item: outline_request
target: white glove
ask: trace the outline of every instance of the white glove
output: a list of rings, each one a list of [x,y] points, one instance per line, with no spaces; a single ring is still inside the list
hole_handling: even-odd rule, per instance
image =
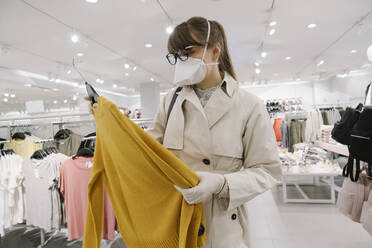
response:
[[[224,176],[219,174],[206,172],[196,172],[201,180],[198,185],[192,188],[186,189],[179,188],[178,186],[174,185],[175,188],[181,193],[188,204],[196,204],[201,202],[205,202],[211,195],[215,193],[219,193],[222,189],[225,183],[225,179]]]

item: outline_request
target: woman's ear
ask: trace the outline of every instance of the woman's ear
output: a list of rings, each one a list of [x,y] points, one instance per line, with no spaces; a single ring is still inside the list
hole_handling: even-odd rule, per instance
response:
[[[219,60],[219,58],[221,54],[221,48],[220,44],[217,43],[213,48],[213,61],[218,62]]]

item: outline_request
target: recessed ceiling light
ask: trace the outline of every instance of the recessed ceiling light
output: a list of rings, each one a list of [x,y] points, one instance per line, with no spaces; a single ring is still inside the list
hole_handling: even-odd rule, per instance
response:
[[[96,81],[98,83],[100,83],[100,78],[97,78]]]
[[[353,53],[351,54],[356,53],[359,51],[355,50],[351,50],[350,53]]]
[[[253,63],[256,65],[254,66],[258,66],[257,67],[261,65],[257,62]]]
[[[133,71],[136,71],[137,67],[135,65],[133,68]]]
[[[59,102],[56,100],[54,100],[53,103],[56,104]]]
[[[6,97],[9,97],[9,93],[4,93],[5,98]]]
[[[261,55],[261,57],[265,58],[267,56],[267,52],[262,52]]]
[[[54,91],[59,91],[59,89],[55,88],[51,89]]]
[[[278,23],[276,21],[272,21],[269,23],[270,26],[274,26]]]
[[[28,84],[23,85],[26,87],[31,87],[32,85],[28,83]]]
[[[129,76],[129,73],[125,73],[125,76]]]
[[[85,0],[86,2],[91,3],[97,3],[99,1],[97,0]]]
[[[320,66],[324,64],[325,62],[326,61],[322,60],[316,65],[319,66]]]
[[[100,84],[104,84],[104,80],[102,78],[100,81]]]
[[[10,97],[13,98],[15,97],[15,94],[10,94]]]
[[[293,59],[289,56],[285,57],[286,60],[290,60]]]
[[[117,88],[117,84],[113,84],[113,86],[112,84],[113,88]]]
[[[152,46],[152,44],[148,43],[146,44],[145,45],[146,48],[151,48]]]
[[[79,41],[79,36],[77,34],[73,34],[71,37],[71,41],[74,43],[80,42]]]
[[[275,29],[271,29],[269,33],[269,35],[274,35],[276,31]]]
[[[166,29],[166,32],[169,34],[171,34],[173,31],[174,30],[172,26],[168,26]]]
[[[317,27],[317,24],[309,24],[307,27],[310,29]]]
[[[82,53],[77,53],[77,56],[80,57],[84,56],[84,54]]]
[[[66,99],[65,98],[64,103],[67,103],[69,101]]]
[[[65,73],[70,74],[71,74],[71,72],[73,71],[69,70]]]
[[[4,102],[8,102],[8,99],[6,98],[3,99]]]
[[[255,71],[256,74],[260,74],[261,73],[261,69],[260,68],[256,68]]]
[[[149,79],[152,81],[154,81],[154,78],[152,77]]]
[[[126,64],[124,65],[125,69],[129,69],[130,67],[130,65],[128,64]]]
[[[60,83],[61,80],[58,78],[56,79],[55,80],[56,83]]]
[[[75,101],[77,100],[77,96],[75,94],[73,97],[74,102]]]
[[[296,81],[300,81],[301,79],[302,78],[297,78]]]

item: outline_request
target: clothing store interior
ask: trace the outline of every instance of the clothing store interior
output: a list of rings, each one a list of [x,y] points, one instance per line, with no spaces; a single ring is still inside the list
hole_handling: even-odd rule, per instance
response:
[[[372,86],[372,0],[232,0],[73,0],[0,0],[0,248],[282,248],[372,248]]]

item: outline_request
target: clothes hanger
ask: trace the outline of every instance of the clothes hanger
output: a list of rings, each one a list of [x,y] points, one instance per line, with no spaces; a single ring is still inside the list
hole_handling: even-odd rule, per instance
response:
[[[72,63],[73,67],[78,73],[83,80],[84,80],[86,87],[87,93],[92,105],[97,102],[99,96],[95,89],[94,89],[92,85],[90,85],[82,74],[76,66],[75,61],[75,57],[73,57]]]

